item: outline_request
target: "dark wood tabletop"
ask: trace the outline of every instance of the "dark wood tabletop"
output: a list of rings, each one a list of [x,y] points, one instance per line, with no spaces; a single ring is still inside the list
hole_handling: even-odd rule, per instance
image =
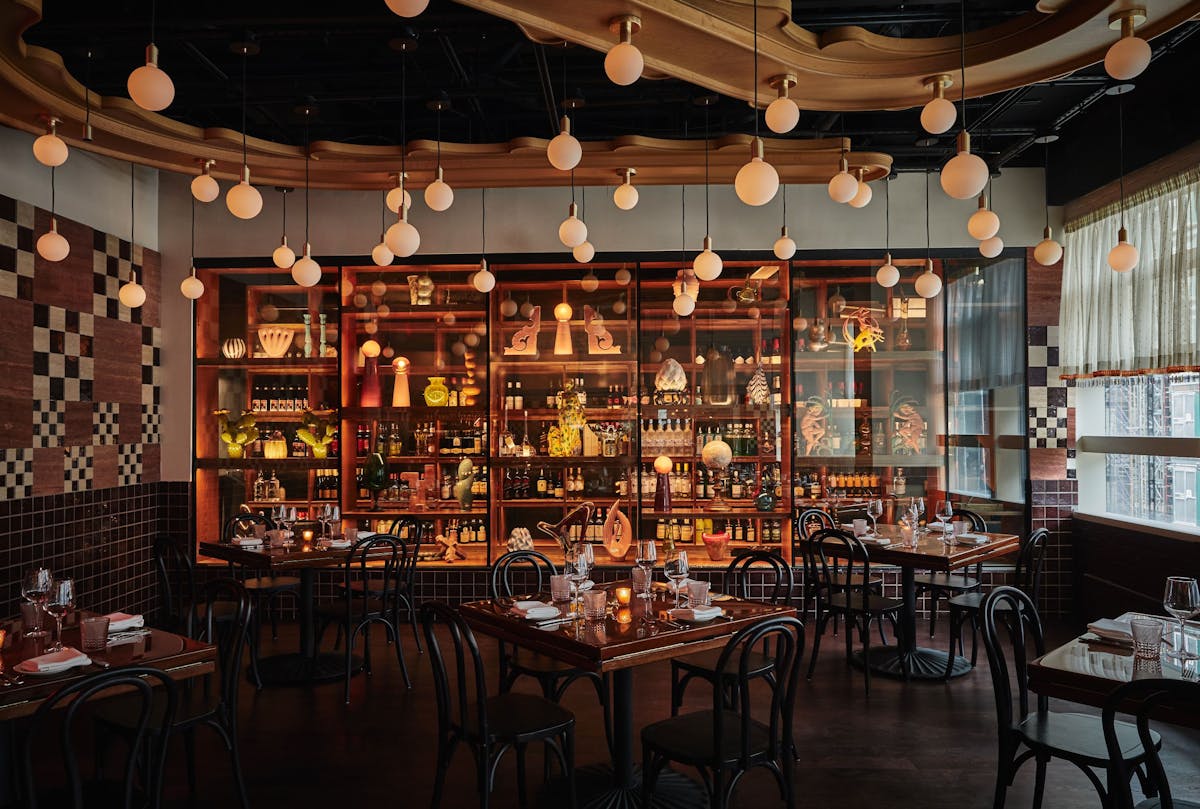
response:
[[[1019,537],[1015,535],[983,532],[971,532],[976,536],[987,537],[988,543],[980,545],[949,545],[943,542],[941,531],[933,531],[920,535],[915,548],[910,545],[911,532],[897,525],[880,523],[876,529],[878,535],[892,541],[886,547],[864,541],[872,566],[877,564],[942,571],[953,570],[1006,555],[1019,549]]]
[[[13,668],[19,662],[46,653],[50,638],[20,637],[1,652],[6,684],[0,684],[0,722],[31,715],[45,699],[65,685],[95,674],[107,668],[142,666],[160,669],[178,681],[212,674],[216,669],[217,651],[215,646],[151,627],[142,641],[111,646],[102,652],[88,652],[93,664],[70,669],[60,674],[41,676],[16,673]],[[80,634],[76,619],[81,616],[77,613],[71,616],[71,625],[64,627],[63,644],[81,650]]]
[[[665,612],[674,605],[674,598],[656,590],[654,599],[632,598],[629,608],[614,608],[604,622],[577,620],[544,628],[513,614],[505,607],[489,601],[468,602],[460,606],[461,614],[474,630],[547,655],[566,663],[593,671],[608,672],[724,646],[732,634],[762,618],[774,615],[796,615],[795,608],[731,599],[717,602],[726,615],[706,623],[690,625],[669,620]],[[598,585],[611,592],[617,587],[631,586],[627,581]]]
[[[199,542],[199,551],[201,555],[226,561],[251,569],[274,571],[337,567],[345,563],[350,547],[333,548],[322,542],[297,540],[294,545],[287,547],[272,547],[265,543],[256,547],[243,547],[230,543],[206,541]],[[371,556],[377,556],[381,559],[391,554],[391,548],[380,545],[372,551]]]

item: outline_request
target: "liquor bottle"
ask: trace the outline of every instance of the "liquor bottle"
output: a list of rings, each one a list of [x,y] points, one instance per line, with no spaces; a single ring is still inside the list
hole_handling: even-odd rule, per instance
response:
[[[506,382],[505,394],[503,402],[503,405],[506,410],[510,410],[514,409],[514,384],[511,380]]]
[[[449,381],[446,406],[451,407],[455,407],[459,406],[459,393],[458,386],[455,379],[451,378]]]
[[[744,495],[744,485],[742,481],[738,470],[734,470],[730,487],[730,497],[734,499],[742,499]]]
[[[871,455],[873,444],[873,439],[871,421],[865,412],[861,418],[857,430],[857,443],[856,450],[859,455]]]
[[[404,454],[404,441],[398,424],[392,424],[388,440],[388,456],[398,456]]]
[[[822,494],[822,488],[819,475],[813,474],[811,477],[809,484],[809,496],[813,499],[819,499]]]
[[[515,387],[513,393],[513,409],[520,410],[524,409],[524,397],[521,380],[517,380],[515,383]]]
[[[307,445],[301,440],[297,431],[293,435],[291,446],[291,456],[294,457],[301,458],[306,457],[307,451]]]
[[[757,540],[757,530],[755,522],[752,520],[748,520],[746,529],[745,530],[745,541],[749,543],[755,543]]]
[[[440,494],[442,500],[450,500],[452,497],[452,482],[449,473],[444,473],[441,481]]]
[[[539,498],[544,498],[548,496],[548,482],[545,475],[544,468],[538,470],[539,471],[536,483],[536,493]]]
[[[560,473],[555,476],[553,494],[555,499],[561,500],[564,499],[565,494],[565,490],[563,478],[563,473]]]

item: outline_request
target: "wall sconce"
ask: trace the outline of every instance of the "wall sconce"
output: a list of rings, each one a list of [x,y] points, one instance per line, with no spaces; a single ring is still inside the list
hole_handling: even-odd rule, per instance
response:
[[[557,323],[553,354],[558,355],[570,355],[574,353],[571,338],[569,322],[573,315],[572,307],[565,301],[555,306],[553,313]]]
[[[392,363],[395,373],[395,377],[392,401],[392,407],[409,407],[411,403],[408,376],[411,364],[407,357],[397,356]]]

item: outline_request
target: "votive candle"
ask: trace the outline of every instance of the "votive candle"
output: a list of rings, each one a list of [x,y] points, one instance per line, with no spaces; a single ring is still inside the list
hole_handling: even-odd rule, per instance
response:
[[[618,604],[625,606],[630,604],[632,592],[630,587],[618,587],[614,589],[616,598]]]
[[[302,538],[304,542],[312,542],[314,535],[314,531],[310,529],[306,529],[302,531]]]

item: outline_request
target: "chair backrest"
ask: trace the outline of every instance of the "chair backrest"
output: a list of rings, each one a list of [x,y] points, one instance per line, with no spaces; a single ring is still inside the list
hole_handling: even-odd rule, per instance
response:
[[[805,541],[809,538],[810,534],[817,530],[837,528],[837,526],[831,514],[821,508],[805,508],[797,517],[794,525],[796,537]]]
[[[209,581],[204,589],[205,608],[203,621],[196,631],[196,638],[217,646],[222,701],[232,716],[236,716],[243,655],[251,620],[252,601],[242,584],[231,578],[222,578]]]
[[[1116,733],[1116,714],[1135,706],[1133,713],[1146,757],[1145,764],[1149,781],[1157,786],[1160,809],[1174,809],[1174,803],[1166,773],[1161,762],[1158,748],[1151,736],[1148,716],[1157,710],[1160,714],[1185,708],[1200,709],[1200,685],[1193,681],[1152,678],[1133,681],[1122,685],[1110,693],[1103,710],[1102,725],[1110,763],[1108,789],[1113,809],[1133,809],[1134,801],[1130,786],[1132,772]]]
[[[192,618],[197,590],[194,565],[190,556],[184,549],[182,543],[164,535],[156,538],[153,548],[153,560],[159,592],[159,604],[156,623],[164,629],[190,635]]]
[[[491,573],[491,594],[493,599],[510,598],[514,595],[513,588],[513,566],[530,568],[531,577],[536,577],[536,582],[532,592],[539,593],[549,588],[549,577],[557,574],[557,569],[550,559],[540,552],[529,550],[520,550],[507,552],[494,562]]]
[[[222,541],[229,542],[236,536],[243,535],[248,531],[252,532],[255,525],[262,525],[269,530],[271,526],[270,519],[259,513],[238,513],[226,520],[222,533]]]
[[[400,517],[392,521],[387,533],[406,541],[420,543],[424,537],[425,524],[422,520],[411,517]]]
[[[1016,586],[1028,595],[1035,604],[1040,603],[1041,586],[1048,532],[1046,528],[1035,529],[1021,546],[1015,568],[1015,576]]]
[[[781,753],[791,756],[795,701],[804,647],[805,629],[803,623],[795,616],[773,616],[759,621],[733,635],[724,648],[715,667],[718,682],[726,682],[727,676],[744,685],[737,689],[736,721],[727,712],[727,691],[722,688],[713,688],[713,758],[720,760],[728,722],[739,722],[741,746],[738,752],[741,767],[747,767],[750,754],[752,707],[751,685],[754,680],[748,675],[761,663],[756,656],[760,649],[774,646],[775,684],[770,690],[770,715],[767,722],[770,737],[768,754],[777,760]]]
[[[1015,587],[1003,586],[992,590],[981,605],[982,634],[990,666],[997,711],[998,725],[1002,738],[1014,725],[1014,716],[1022,718],[1029,714],[1028,661],[1033,657],[1038,657],[1046,652],[1042,628],[1036,606],[1029,596]],[[1047,698],[1038,695],[1038,713],[1047,712]],[[1013,707],[1013,686],[1015,682],[1019,707],[1015,715]]]
[[[415,566],[416,546],[388,534],[376,534],[359,540],[347,551],[343,566],[344,588],[344,602],[347,616],[360,622],[367,620],[373,606],[370,598],[356,598],[352,583],[355,579],[372,581],[372,589],[387,594],[395,591],[408,564],[410,557]]]
[[[971,524],[971,531],[976,532],[986,532],[987,528],[986,521],[978,512],[965,508],[954,506],[954,514],[956,519],[964,519]]]
[[[792,568],[776,553],[760,549],[755,549],[740,554],[734,558],[725,571],[725,591],[742,599],[751,600],[751,570],[756,568],[765,574],[769,593],[766,600],[775,605],[791,605],[794,582]],[[770,580],[772,572],[774,579],[773,585]]]
[[[409,517],[402,517],[393,521],[389,529],[388,534],[402,542],[404,552],[400,561],[400,565],[396,572],[396,582],[406,593],[411,593],[414,586],[419,550],[424,538],[425,528],[425,523],[421,520]]]
[[[487,692],[485,667],[472,631],[456,610],[444,602],[433,601],[423,604],[420,611],[432,669],[438,715],[439,740],[445,739],[454,729],[461,729],[473,725],[483,740],[488,739]],[[435,626],[438,622],[445,625],[449,638],[450,656],[444,651],[441,639]],[[451,680],[451,667],[453,667],[453,684]]]
[[[104,671],[62,687],[43,702],[34,714],[25,734],[22,755],[22,762],[26,807],[34,809],[38,808],[36,762],[61,762],[65,776],[65,784],[72,809],[84,809],[83,782],[76,743],[93,737],[92,716],[86,705],[94,698],[111,696],[112,689],[121,688],[125,699],[129,700],[129,715],[137,718],[131,727],[133,733],[126,751],[127,757],[121,770],[123,806],[132,806],[139,759],[151,733],[164,740],[174,719],[177,702],[176,683],[164,672],[147,666]],[[152,772],[142,779],[153,786],[158,783],[167,746],[159,745],[162,750],[153,752]],[[58,740],[56,755],[34,755],[41,736],[51,734]],[[164,710],[161,717],[153,717],[156,689],[161,689]]]
[[[870,580],[869,553],[861,541],[851,533],[838,529],[823,529],[812,534],[809,539],[809,551],[806,563],[806,574],[810,574],[817,585],[817,597],[819,601],[834,592],[844,592],[848,603],[853,594],[860,598],[861,609],[870,610],[871,587],[852,588],[852,584],[859,575],[863,583]]]

